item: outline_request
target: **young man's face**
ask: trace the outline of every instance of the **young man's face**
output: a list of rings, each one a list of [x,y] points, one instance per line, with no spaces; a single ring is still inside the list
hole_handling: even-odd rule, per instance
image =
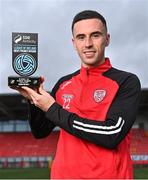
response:
[[[76,49],[81,59],[82,65],[82,66],[87,67],[94,67],[104,62],[104,57],[105,47],[109,45],[109,43],[110,35],[108,34],[107,33],[105,28],[102,22],[98,19],[85,19],[87,20],[82,20],[77,22],[74,24],[73,35],[73,39],[72,39],[74,46]]]

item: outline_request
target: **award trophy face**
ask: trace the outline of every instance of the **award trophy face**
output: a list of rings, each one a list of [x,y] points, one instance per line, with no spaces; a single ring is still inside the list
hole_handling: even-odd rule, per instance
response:
[[[16,88],[15,87],[27,86],[30,87],[38,87],[40,84],[40,77],[38,77],[30,76],[36,71],[38,64],[38,34],[36,33],[12,33],[12,66],[14,70],[19,76],[9,76],[8,79],[8,86]]]

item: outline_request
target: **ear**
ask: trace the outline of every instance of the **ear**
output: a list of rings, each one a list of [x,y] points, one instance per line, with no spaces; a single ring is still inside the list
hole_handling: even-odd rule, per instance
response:
[[[106,48],[110,43],[110,34],[107,34],[106,37],[106,46],[105,44]]]
[[[77,50],[74,38],[72,36],[72,41],[74,49]]]

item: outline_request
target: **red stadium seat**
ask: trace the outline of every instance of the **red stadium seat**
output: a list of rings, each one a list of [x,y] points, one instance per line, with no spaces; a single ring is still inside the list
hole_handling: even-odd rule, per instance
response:
[[[131,146],[130,151],[132,156],[136,157],[136,161],[135,159],[134,164],[148,164],[148,137],[147,133],[145,133],[144,129],[140,129],[141,128],[137,129],[132,129],[131,132],[132,137],[131,142]]]
[[[32,134],[27,132],[19,133],[0,133],[0,157],[16,157],[41,156],[54,156],[54,155],[59,134],[59,132],[57,131],[53,131],[47,138],[39,139],[35,139],[32,135]]]
[[[32,135],[32,134],[28,132],[18,133],[0,133],[0,156],[1,158],[6,157],[6,158],[13,157],[47,157],[52,156],[52,158],[55,154],[55,153],[57,142],[59,135],[59,131],[53,131],[47,138],[39,139],[35,139]],[[132,129],[131,132],[131,145],[130,150],[131,154],[134,158],[134,164],[148,164],[148,133],[146,132],[142,129]]]

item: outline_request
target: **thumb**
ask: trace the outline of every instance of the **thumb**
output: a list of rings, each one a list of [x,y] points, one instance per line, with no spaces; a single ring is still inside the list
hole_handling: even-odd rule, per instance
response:
[[[46,79],[42,76],[40,77],[41,83],[42,85],[43,83],[45,80]]]
[[[41,79],[41,83],[38,90],[39,90],[39,92],[41,95],[44,91],[43,85],[44,81],[45,81],[43,76],[41,76],[40,79]]]

